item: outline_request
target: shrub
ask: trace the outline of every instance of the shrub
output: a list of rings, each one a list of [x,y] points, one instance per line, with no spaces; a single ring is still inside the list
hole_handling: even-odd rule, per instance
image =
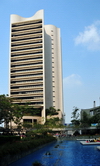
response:
[[[8,142],[11,143],[15,141],[19,141],[20,140],[20,136],[0,136],[0,145],[4,144]]]
[[[50,142],[57,139],[54,139],[56,138],[49,136],[45,136],[47,137],[36,139],[30,139],[30,142],[28,139],[28,141],[26,140],[25,142],[25,138],[23,141],[23,139],[17,142],[9,143],[9,142],[4,145],[0,147],[0,158],[4,158],[2,157],[9,154],[12,155],[14,155],[19,154],[26,151],[35,149],[36,148],[40,146]]]

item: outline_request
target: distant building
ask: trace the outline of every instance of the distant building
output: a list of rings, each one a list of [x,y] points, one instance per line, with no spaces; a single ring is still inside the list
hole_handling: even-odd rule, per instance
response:
[[[99,113],[100,111],[100,106],[96,106],[98,107],[95,107],[87,109],[81,109],[81,120],[82,118],[83,112],[86,112],[88,116],[89,115],[91,117]]]
[[[63,103],[62,80],[62,65],[61,46],[60,29],[53,25],[44,25],[44,14],[43,10],[40,10],[33,16],[29,18],[24,18],[20,16],[16,15],[11,15],[10,30],[10,65],[9,88],[9,95],[10,97],[15,99],[14,102],[15,103],[23,105],[26,103],[29,103],[29,105],[34,107],[40,109],[42,115],[33,117],[31,116],[25,116],[23,117],[23,121],[30,122],[34,123],[35,122],[45,123],[45,116],[46,118],[45,110],[51,106],[57,109],[61,110],[59,113],[58,117],[61,118],[63,117]]]

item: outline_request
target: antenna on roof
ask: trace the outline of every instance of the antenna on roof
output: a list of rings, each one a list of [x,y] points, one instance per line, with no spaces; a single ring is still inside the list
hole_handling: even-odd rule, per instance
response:
[[[95,102],[96,104],[95,100],[93,103],[93,107],[97,106],[96,105]]]

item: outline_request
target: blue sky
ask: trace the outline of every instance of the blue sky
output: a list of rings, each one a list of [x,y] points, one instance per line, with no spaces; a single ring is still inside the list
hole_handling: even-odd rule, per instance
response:
[[[99,101],[100,93],[100,0],[82,0],[84,1],[78,0],[4,0],[0,2],[0,60],[0,94],[8,94],[8,85],[9,63],[9,47],[10,25],[10,15],[15,14],[19,15],[23,17],[30,17],[34,15],[39,9],[44,9],[45,24],[53,24],[61,29],[62,45],[62,53],[63,75],[63,80],[64,102],[64,111],[66,115],[65,117],[67,124],[71,119],[71,115],[74,105],[80,109],[85,108],[89,108],[93,107],[93,101],[96,101],[96,106],[100,105],[100,99]]]

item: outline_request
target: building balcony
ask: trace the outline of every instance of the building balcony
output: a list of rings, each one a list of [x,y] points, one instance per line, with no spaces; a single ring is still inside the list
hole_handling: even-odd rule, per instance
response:
[[[42,48],[42,44],[38,45],[37,45],[31,44],[33,45],[24,46],[26,47],[22,46],[24,47],[18,47],[20,46],[16,47],[15,48],[14,50],[12,46],[11,52],[11,56],[13,52],[14,53],[19,52],[17,53],[28,51],[32,51],[34,54],[34,51],[37,52],[43,49],[40,48]],[[13,49],[13,50],[12,51],[12,49]]]
[[[32,30],[34,29],[20,31],[12,30],[14,31],[10,34],[13,36],[14,34],[14,36],[18,35],[22,35],[25,34],[23,35],[28,34],[32,33],[30,34],[37,33],[42,33],[42,28],[37,28],[39,29],[36,29]]]
[[[43,75],[33,75],[35,76],[30,76],[22,77],[24,76],[21,77],[11,78],[11,81],[21,81],[26,80],[24,81],[31,80],[29,81],[37,79],[43,79]]]
[[[35,44],[31,44],[19,46],[15,46],[11,47],[11,52],[23,50],[34,49],[35,49],[39,48],[37,49],[42,48],[42,42],[41,44],[39,43]]]
[[[43,86],[37,87],[39,86],[36,86],[32,87],[29,88],[27,87],[25,88],[21,88],[11,89],[11,92],[23,92],[36,90],[43,90]]]
[[[31,40],[29,39],[42,38],[42,33],[38,33],[36,34],[27,35],[17,36],[12,36],[11,39],[12,42],[15,41],[28,39]]]
[[[15,104],[19,104],[24,105],[26,103],[28,103],[28,106],[33,106],[35,108],[42,108],[44,106],[43,101],[43,99],[37,100],[39,101],[32,99],[18,99],[16,100],[17,99],[13,100],[14,105]],[[41,104],[40,105],[40,103],[41,103]]]
[[[38,68],[42,68],[43,66],[43,64],[36,64],[34,65],[29,65],[16,67],[11,67],[11,71],[23,70],[30,69],[30,68],[33,69]]]
[[[43,73],[43,69],[39,69],[35,70],[29,70],[16,72],[11,73],[11,76],[15,76],[26,75],[26,76],[30,74],[36,74]]]
[[[39,23],[29,24],[28,23],[25,25],[13,26],[12,29],[12,31],[16,31],[25,30],[33,29],[40,28],[42,27],[42,23]],[[15,25],[14,23],[13,25]]]
[[[42,23],[42,19],[36,19],[38,20],[33,20],[20,22],[14,23],[12,24],[12,28],[15,27],[26,25],[29,24],[27,25],[31,24]]]
[[[39,48],[38,49],[34,49],[28,50],[27,49],[25,50],[19,51],[21,50],[16,51],[18,50],[11,52],[11,56],[14,55],[20,55],[24,54],[22,55],[29,54],[42,53],[43,49]]]
[[[39,97],[41,98],[28,99],[20,99],[16,100],[15,98],[14,102],[22,103],[21,102],[23,103],[30,102],[43,102],[43,97]]]
[[[34,81],[30,82],[32,81],[27,82],[29,81],[25,82],[21,82],[11,83],[11,87],[19,87],[24,86],[37,85],[43,84],[43,80],[38,80],[40,81]]]
[[[14,98],[20,97],[24,97],[22,98],[27,97],[33,97],[43,95],[43,92],[33,92],[35,93],[30,93],[20,94],[22,93],[16,94],[11,94],[10,96]],[[31,99],[30,98],[30,100],[31,100]]]
[[[37,38],[35,39],[25,40],[19,41],[11,42],[11,46],[12,46],[15,45],[13,46],[22,45],[35,43],[42,43],[42,39],[41,38]]]
[[[17,60],[24,59],[22,60],[32,59],[30,58],[35,59],[43,58],[43,57],[42,53],[37,53],[39,54],[35,54],[25,55],[15,55],[14,57],[14,54],[12,58],[11,56],[11,61],[13,60]]]
[[[39,104],[35,103],[37,104],[31,104],[32,102],[29,104],[27,105],[32,107],[33,106],[35,108],[43,108],[44,105],[42,101],[42,104],[38,103]],[[19,101],[20,102],[16,101],[13,101],[14,104],[19,104],[23,105],[29,101],[25,100],[21,102]]]
[[[34,59],[30,60],[32,59],[27,60],[23,60],[19,61],[11,62],[11,65],[20,65],[25,64],[38,63],[42,63],[43,62],[42,58],[40,59]]]

